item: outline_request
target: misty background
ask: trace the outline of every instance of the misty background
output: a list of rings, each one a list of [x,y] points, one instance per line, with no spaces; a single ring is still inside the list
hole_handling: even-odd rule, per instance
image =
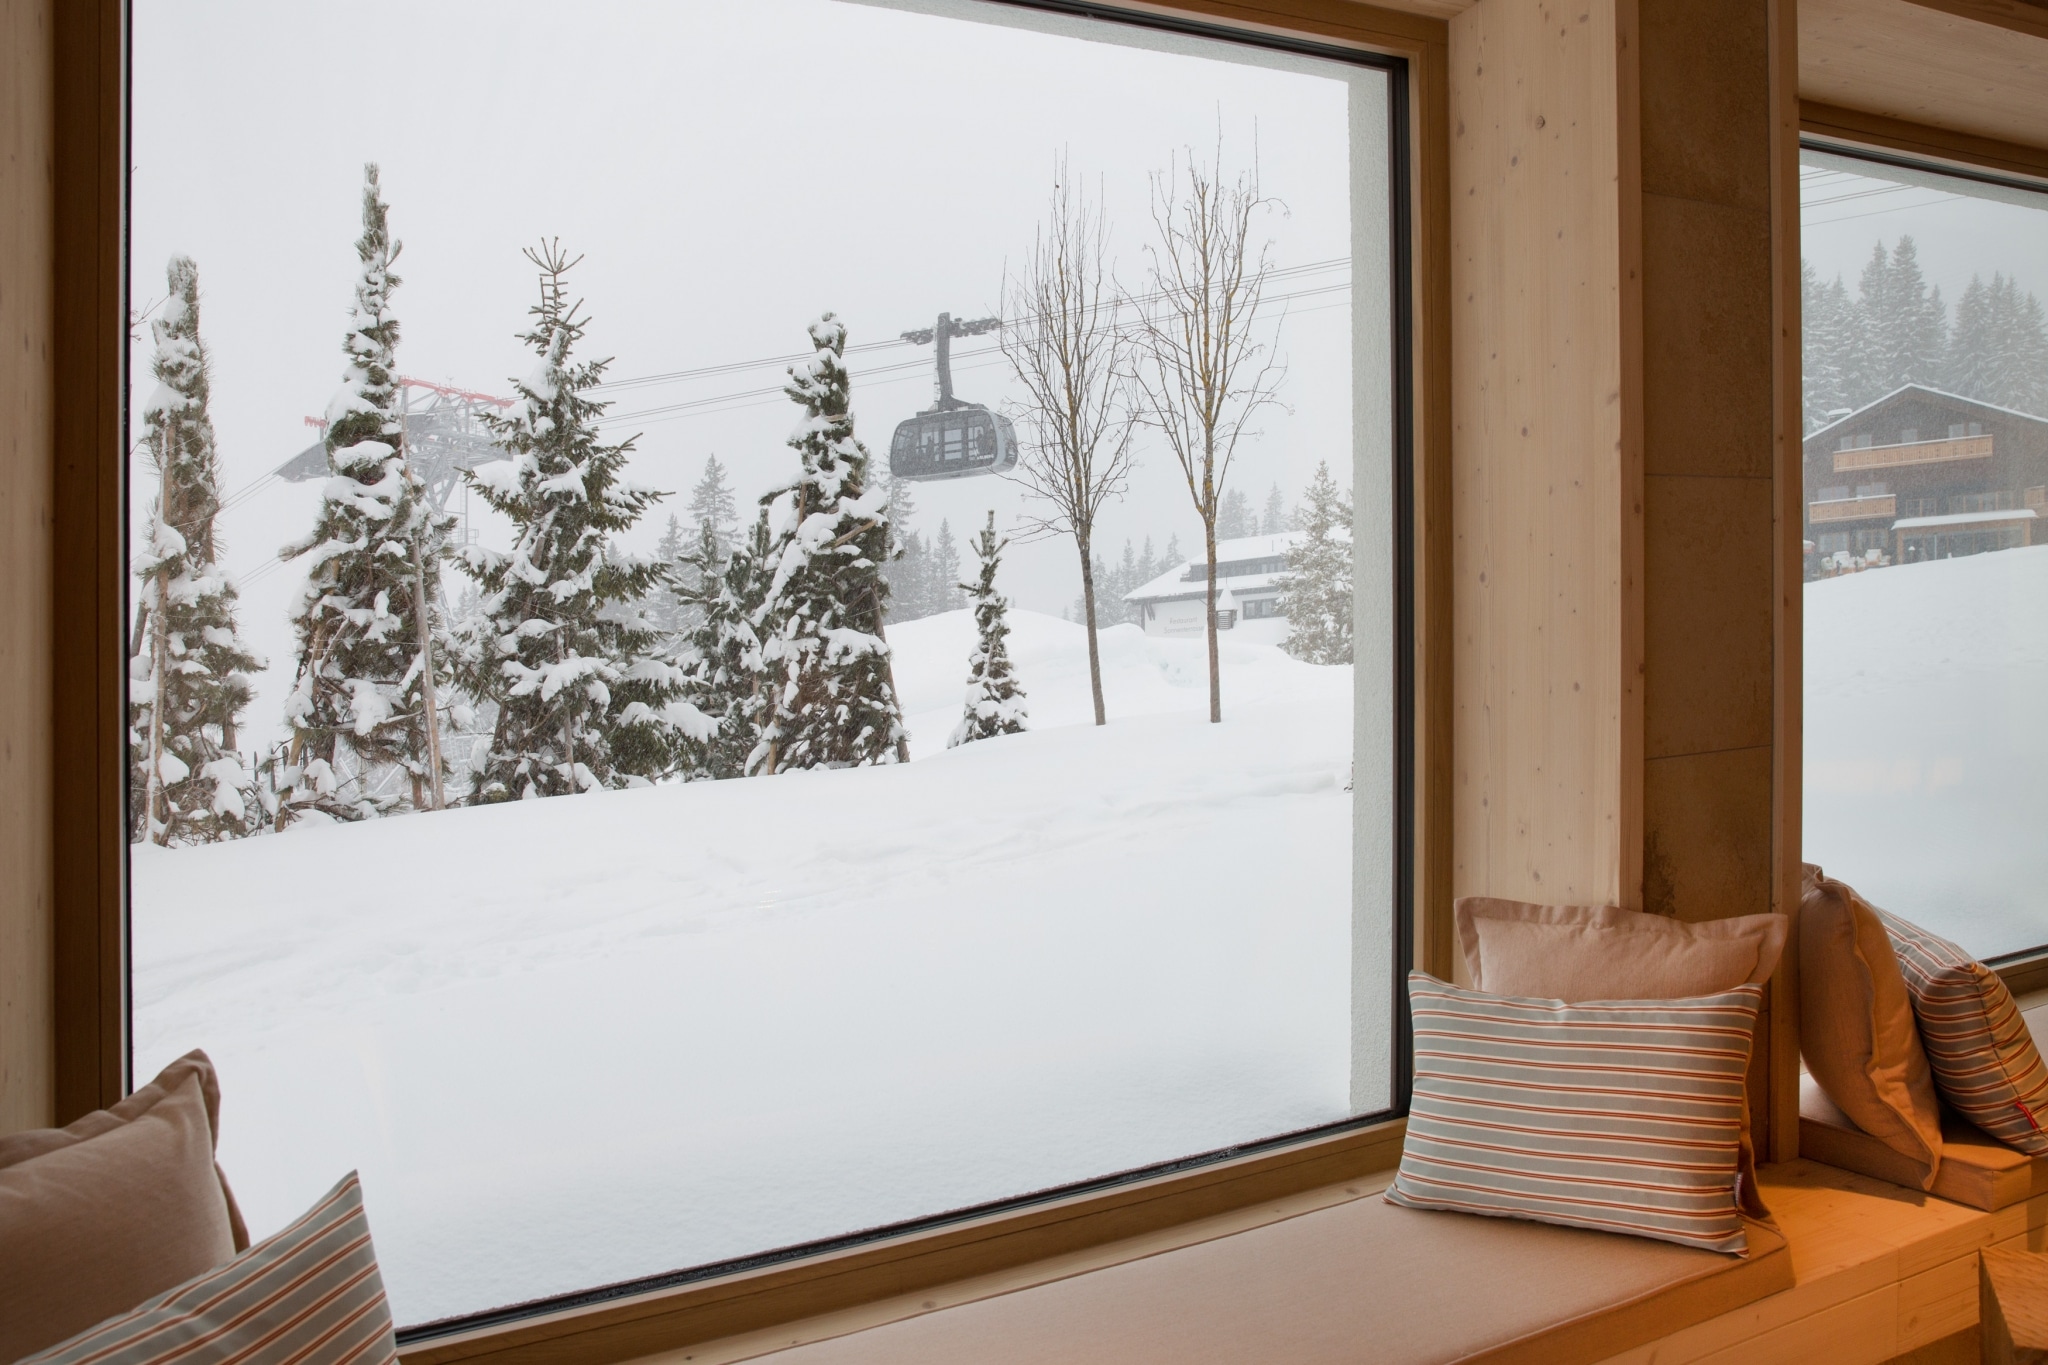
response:
[[[1320,459],[1347,483],[1355,431],[1383,428],[1386,374],[1353,386],[1353,326],[1384,331],[1384,288],[1361,294],[1376,317],[1355,319],[1350,288],[1355,199],[1385,203],[1385,146],[1354,146],[1354,104],[1384,109],[1386,77],[1375,70],[989,6],[925,3],[920,13],[842,0],[671,3],[300,5],[143,0],[135,7],[132,274],[134,400],[151,391],[147,320],[174,252],[197,260],[227,509],[219,524],[247,638],[270,662],[245,717],[252,743],[267,744],[294,666],[287,617],[304,565],[278,563],[276,547],[312,526],[321,485],[264,478],[321,434],[311,425],[339,384],[364,162],[378,162],[401,254],[399,370],[406,376],[504,395],[533,360],[517,340],[537,286],[521,249],[548,235],[586,257],[570,278],[592,321],[583,355],[612,358],[608,439],[639,435],[629,478],[673,493],[628,542],[648,551],[714,453],[728,469],[743,515],[797,465],[785,442],[798,411],[779,391],[785,364],[808,350],[804,325],[829,308],[847,322],[858,434],[884,469],[893,426],[933,401],[932,348],[888,343],[937,317],[997,314],[1005,267],[1023,262],[1062,155],[1107,209],[1120,281],[1144,292],[1152,173],[1221,148],[1226,172],[1257,165],[1264,191],[1285,205],[1266,222],[1278,268],[1260,326],[1287,364],[1282,407],[1268,411],[1230,478],[1258,510],[1276,484],[1291,509]],[[1147,433],[1127,495],[1103,514],[1096,552],[1114,562],[1126,539],[1197,550],[1200,526],[1171,455]],[[1022,508],[1017,484],[985,477],[917,485],[915,528],[929,539],[945,518],[961,542],[992,508],[1007,527]],[[1071,540],[1013,545],[1000,584],[1019,607],[1059,615],[1080,590]],[[1020,396],[990,336],[954,343],[955,391],[992,407]],[[485,545],[505,545],[510,533],[458,490],[451,504]],[[135,456],[130,516],[139,525],[156,478]]]

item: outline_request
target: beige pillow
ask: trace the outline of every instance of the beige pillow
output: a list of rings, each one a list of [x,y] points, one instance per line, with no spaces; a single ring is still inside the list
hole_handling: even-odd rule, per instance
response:
[[[1767,914],[1691,923],[1614,907],[1545,906],[1488,897],[1466,897],[1456,901],[1455,916],[1461,948],[1475,988],[1491,994],[1567,1001],[1673,999],[1720,993],[1740,984],[1766,982],[1782,954],[1787,925],[1784,916]]]
[[[1940,1114],[1933,1078],[1914,1018],[1913,1003],[1887,930],[1877,912],[1851,888],[1811,867],[1802,900],[1800,922],[1800,1049],[1808,1071],[1831,1100],[1858,1128],[1926,1169],[1921,1188],[1933,1187],[1941,1156]]]
[[[107,1110],[94,1112],[63,1129],[34,1130],[0,1138],[0,1361],[14,1361],[58,1342],[233,1258],[248,1245],[246,1230],[214,1158],[219,1098],[213,1067],[203,1052],[195,1051],[169,1065],[156,1079]]]
[[[349,1175],[302,1218],[243,1254],[20,1363],[28,1365],[395,1365],[397,1357],[393,1325],[355,1173]]]

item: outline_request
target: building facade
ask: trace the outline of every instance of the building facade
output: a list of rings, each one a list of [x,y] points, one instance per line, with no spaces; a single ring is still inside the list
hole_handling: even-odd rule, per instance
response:
[[[1279,581],[1286,573],[1288,552],[1301,538],[1299,531],[1274,535],[1239,538],[1216,543],[1218,629],[1239,631],[1239,638],[1258,643],[1279,645],[1286,641],[1291,627],[1278,611]],[[1164,637],[1193,637],[1206,633],[1207,560],[1194,558],[1174,566],[1158,577],[1125,595],[1124,601],[1140,608],[1140,618],[1145,634]]]
[[[1919,385],[1908,385],[1813,432],[1804,442],[1806,571],[1809,578],[1850,569],[1952,557],[2048,542],[2048,423],[2047,419]]]

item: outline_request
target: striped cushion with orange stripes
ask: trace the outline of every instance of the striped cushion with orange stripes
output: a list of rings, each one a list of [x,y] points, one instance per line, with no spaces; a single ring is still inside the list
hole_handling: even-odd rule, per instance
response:
[[[1942,1098],[1961,1115],[1993,1137],[2029,1155],[2048,1155],[2048,1070],[2012,997],[2000,976],[1954,944],[1879,909],[1912,1001],[1921,1041]]]
[[[352,1172],[303,1217],[233,1260],[25,1360],[20,1365],[284,1365],[388,1365],[396,1359],[394,1332],[363,1208],[358,1177]]]
[[[1447,984],[1418,971],[1409,975],[1415,1054],[1413,1094],[1400,1169],[1385,1197],[1394,1204],[1542,1221],[1660,1239],[1721,1252],[1746,1252],[1740,1176],[1747,1066],[1763,989],[1753,983],[1697,998],[1575,1003],[1489,995]]]

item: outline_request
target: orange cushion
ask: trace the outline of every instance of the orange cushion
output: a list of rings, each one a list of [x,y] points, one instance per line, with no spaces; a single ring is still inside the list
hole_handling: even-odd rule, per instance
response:
[[[229,1260],[249,1243],[245,1228],[214,1157],[219,1100],[214,1070],[203,1052],[195,1051],[169,1065],[156,1079],[107,1110],[97,1111],[62,1129],[34,1130],[0,1138],[0,1361],[12,1361],[41,1350]]]
[[[1835,1105],[1864,1133],[1876,1138],[1925,1172],[1918,1184],[1932,1190],[1942,1155],[1941,1117],[1932,1074],[1915,1021],[1913,1004],[1888,934],[1877,912],[1850,887],[1808,864],[1800,915],[1800,1049],[1808,1071]]]

